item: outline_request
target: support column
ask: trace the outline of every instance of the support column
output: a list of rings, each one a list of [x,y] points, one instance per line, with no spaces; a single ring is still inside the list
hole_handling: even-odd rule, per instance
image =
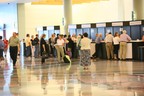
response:
[[[20,41],[21,40],[25,38],[26,31],[25,30],[25,4],[18,4],[18,29]]]
[[[72,0],[63,0],[64,12],[64,32],[67,36],[69,34],[68,29],[68,25],[71,24],[72,24]]]
[[[122,21],[125,20],[125,13],[124,15],[125,11],[124,8],[125,10],[124,1],[125,0],[118,0],[118,19]]]
[[[138,20],[144,19],[144,15],[143,8],[144,10],[143,4],[144,6],[144,0],[133,0],[133,4],[135,15],[135,19]]]

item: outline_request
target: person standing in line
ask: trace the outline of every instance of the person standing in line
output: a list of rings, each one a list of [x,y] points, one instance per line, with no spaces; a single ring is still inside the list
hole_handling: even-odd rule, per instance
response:
[[[108,61],[110,58],[113,59],[113,46],[112,41],[113,43],[113,37],[110,31],[106,36],[105,39],[106,47],[107,57]]]
[[[94,36],[96,36],[95,43],[95,52],[92,56],[92,58],[96,58],[96,42],[98,37],[98,33]]]
[[[77,56],[78,52],[77,54],[76,43],[77,41],[76,34],[73,34],[71,38],[73,42],[72,48],[71,52],[72,50],[72,58],[77,58]]]
[[[39,57],[39,41],[38,34],[36,34],[36,37],[34,39],[35,42],[35,46],[34,57],[37,58]]]
[[[77,36],[76,47],[78,54],[78,58],[80,58],[80,50],[81,46],[80,41],[81,43],[82,35],[80,34]]]
[[[97,58],[101,56],[98,54],[101,54],[101,44],[102,38],[102,34],[96,34],[96,38],[95,43],[96,41],[95,48],[95,53],[93,54],[93,58]]]
[[[0,36],[0,60],[1,60],[5,59],[3,57],[4,45],[5,47],[3,40],[2,41],[2,36]]]
[[[117,60],[118,58],[118,52],[119,48],[120,38],[118,32],[115,32],[114,39],[113,37],[114,49],[114,59]]]
[[[31,44],[30,35],[28,34],[27,33],[25,42],[26,44],[26,57],[32,56],[31,55]]]
[[[73,42],[71,38],[71,35],[68,35],[67,42],[68,40],[67,47],[67,54],[68,54],[71,59],[72,57],[72,53],[71,49],[72,51]]]
[[[126,34],[128,32],[125,30],[121,31],[124,33],[120,35],[120,60],[125,60],[126,58],[127,46],[127,42],[131,40],[130,36]]]
[[[46,34],[42,34],[40,41],[40,47],[41,57],[44,51],[45,53],[46,51],[46,41],[45,40]],[[41,59],[41,63],[44,64],[45,62],[45,58],[42,57]]]
[[[64,54],[64,48],[63,50],[64,45],[64,41],[62,37],[63,37],[63,35],[59,35],[59,38],[57,40],[57,44],[55,45],[57,50],[58,63],[59,62],[63,62]],[[61,59],[61,57],[62,57],[62,58]]]
[[[31,38],[31,54],[33,58],[34,56],[35,46],[34,35],[32,35]]]
[[[49,41],[51,53],[53,56],[53,57],[57,57],[55,55],[55,46],[54,48],[55,40],[55,34],[52,34],[51,38],[49,38]]]
[[[84,70],[88,70],[88,66],[92,65],[91,64],[90,51],[90,47],[91,41],[88,37],[88,34],[86,33],[83,34],[83,39],[81,39],[81,61],[80,59],[81,64],[80,62],[81,66],[85,67],[84,68]]]
[[[18,52],[18,46],[20,46],[19,41],[19,39],[17,37],[16,32],[13,32],[13,36],[10,37],[9,42],[10,52],[10,56],[13,61],[13,67],[16,68],[16,64]]]

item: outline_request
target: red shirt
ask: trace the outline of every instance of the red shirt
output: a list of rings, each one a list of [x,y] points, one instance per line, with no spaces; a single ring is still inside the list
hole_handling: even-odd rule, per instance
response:
[[[4,49],[7,49],[8,47],[8,40],[4,39],[3,41],[5,46],[4,45]]]

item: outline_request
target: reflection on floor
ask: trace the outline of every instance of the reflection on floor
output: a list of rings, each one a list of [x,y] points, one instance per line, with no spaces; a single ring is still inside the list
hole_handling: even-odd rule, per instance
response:
[[[144,64],[143,62],[133,61],[120,61],[98,60],[92,60],[92,63],[88,71],[83,70],[83,69],[80,65],[78,59],[73,59],[72,61],[72,65],[67,64],[63,63],[59,64],[57,63],[56,59],[52,58],[47,59],[46,64],[42,65],[41,66],[40,59],[30,58],[19,57],[17,64],[18,67],[15,69],[13,69],[11,60],[9,59],[0,62],[0,96],[144,96]]]

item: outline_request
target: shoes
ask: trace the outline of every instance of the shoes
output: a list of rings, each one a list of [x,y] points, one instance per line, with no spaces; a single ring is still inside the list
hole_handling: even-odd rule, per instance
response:
[[[84,70],[88,70],[88,67],[84,67]]]
[[[41,62],[41,64],[44,64],[46,62]]]

